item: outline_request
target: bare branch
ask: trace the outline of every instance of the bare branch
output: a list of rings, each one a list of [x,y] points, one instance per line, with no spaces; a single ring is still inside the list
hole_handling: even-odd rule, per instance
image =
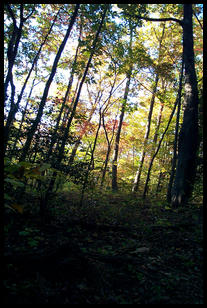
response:
[[[193,14],[196,18],[202,30],[203,30],[203,26],[200,21],[196,13],[195,12],[194,10],[193,13]]]
[[[169,17],[170,18],[156,18],[146,17],[138,15],[133,15],[126,13],[124,14],[131,17],[139,18],[137,19],[142,19],[148,21],[154,21],[158,22],[165,21],[174,21],[178,23],[182,26],[183,26],[183,21],[178,19]]]
[[[29,16],[24,17],[24,21],[25,21],[31,17],[35,10],[35,3],[34,5],[31,12],[27,15]]]

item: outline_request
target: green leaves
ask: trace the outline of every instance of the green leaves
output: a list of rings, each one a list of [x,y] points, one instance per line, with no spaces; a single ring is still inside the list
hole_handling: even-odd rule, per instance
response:
[[[44,240],[43,239],[42,236],[39,235],[40,231],[39,229],[27,228],[27,226],[24,230],[20,231],[19,232],[19,236],[22,237],[23,240],[26,241],[27,245],[31,248],[34,248],[38,246],[40,241]]]

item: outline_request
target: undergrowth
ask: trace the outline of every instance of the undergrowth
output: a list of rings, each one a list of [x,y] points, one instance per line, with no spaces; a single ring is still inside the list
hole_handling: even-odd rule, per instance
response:
[[[195,204],[191,204],[184,208],[173,209],[164,201],[154,198],[144,200],[139,196],[123,193],[102,192],[98,191],[86,194],[82,207],[80,207],[78,190],[69,191],[59,192],[50,199],[46,221],[41,219],[37,210],[38,206],[38,198],[31,199],[30,192],[25,193],[22,205],[23,211],[13,208],[6,208],[5,213],[5,278],[4,283],[6,304],[98,304],[203,304],[203,250],[202,208]]]

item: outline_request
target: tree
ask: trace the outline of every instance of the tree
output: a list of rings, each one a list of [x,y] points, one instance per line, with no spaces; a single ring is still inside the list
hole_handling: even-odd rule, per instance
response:
[[[99,35],[101,31],[107,11],[109,7],[109,5],[105,5],[104,9],[102,13],[102,18],[97,31],[92,45],[90,54],[84,73],[79,86],[78,90],[72,109],[70,116],[68,120],[67,126],[65,130],[64,135],[62,139],[61,145],[59,146],[59,150],[55,165],[56,168],[59,168],[61,162],[63,158],[63,156],[65,145],[68,135],[71,124],[74,117],[75,113],[79,100],[83,84],[84,84],[88,71],[90,65],[94,54],[96,50],[96,46],[98,41]],[[47,192],[41,206],[42,210],[42,213],[45,213],[47,201],[48,194],[52,191],[55,181],[57,173],[56,170],[53,174],[47,190]],[[87,178],[86,177],[85,182],[87,182]],[[97,139],[98,135],[97,134],[96,141]],[[94,149],[95,151],[95,147],[94,145]]]
[[[183,48],[185,71],[185,93],[183,122],[179,136],[178,159],[174,184],[172,192],[171,202],[173,206],[178,206],[187,202],[191,195],[193,188],[196,170],[196,158],[198,147],[198,96],[197,81],[194,60],[193,37],[193,33],[192,14],[193,16],[192,4],[184,4],[184,17],[182,21],[176,18],[152,18],[135,15],[139,19],[154,21],[174,21],[180,24],[183,28]]]
[[[184,4],[184,18],[182,23],[183,25],[183,50],[184,56],[185,78],[185,83],[184,110],[183,121],[179,136],[178,153],[178,159],[176,169],[175,181],[172,190],[171,202],[173,206],[179,206],[185,204],[189,199],[192,193],[195,180],[196,168],[196,160],[198,148],[198,96],[197,81],[194,60],[193,38],[192,9],[192,4]]]
[[[148,116],[148,120],[146,128],[146,133],[145,133],[143,150],[142,155],[140,161],[139,167],[136,173],[132,190],[134,192],[138,190],[139,183],[141,175],[144,162],[146,153],[146,148],[148,140],[150,133],[151,122],[155,100],[155,95],[156,95],[159,78],[159,74],[160,74],[159,70],[159,66],[161,61],[162,47],[165,30],[165,25],[163,25],[163,29],[161,37],[159,40],[159,50],[157,70],[155,78],[154,87],[153,86],[152,97],[150,103],[149,111]]]
[[[32,139],[34,135],[38,125],[40,122],[46,102],[50,86],[52,82],[55,75],[58,63],[59,60],[67,41],[70,34],[72,28],[75,22],[76,18],[77,17],[80,4],[76,4],[74,11],[69,24],[64,38],[61,44],[54,60],[52,69],[49,77],[45,86],[44,92],[41,100],[36,118],[33,122],[33,123],[27,137],[24,148],[23,148],[21,157],[20,158],[21,161],[25,160],[28,151],[32,141]]]
[[[11,108],[12,106],[12,100],[14,100],[15,90],[15,88],[13,82],[13,69],[15,62],[19,45],[23,30],[24,23],[31,17],[34,11],[35,7],[35,4],[33,7],[30,13],[25,17],[24,16],[24,8],[25,10],[24,4],[20,4],[19,13],[19,26],[17,26],[17,19],[13,10],[10,4],[6,4],[6,7],[11,18],[12,18],[13,24],[13,29],[12,33],[11,38],[8,44],[7,54],[8,64],[8,69],[7,74],[4,85],[4,96],[5,102],[7,99],[7,89],[10,82],[12,92],[11,97]]]
[[[179,124],[180,117],[181,101],[181,97],[182,83],[184,66],[183,56],[182,59],[182,70],[180,80],[180,85],[178,95],[178,101],[176,121],[175,134],[173,151],[172,164],[170,175],[170,176],[167,193],[167,200],[170,204],[171,200],[171,196],[173,181],[174,181],[175,171],[177,159],[177,146],[178,142]]]
[[[13,23],[13,30],[11,38],[8,44],[7,52],[8,66],[7,74],[4,85],[4,102],[8,99],[7,91],[9,83],[11,87],[10,104],[10,109],[6,124],[4,128],[4,156],[6,151],[9,136],[9,132],[11,124],[19,107],[20,102],[28,79],[31,72],[28,74],[28,78],[26,80],[18,99],[17,103],[15,105],[15,86],[13,78],[13,70],[15,63],[20,42],[21,38],[23,34],[23,27],[25,23],[32,15],[35,9],[35,4],[27,17],[24,17],[24,10],[25,8],[23,4],[20,5],[19,13],[20,17],[19,24],[19,28],[17,25],[17,20],[10,4],[6,4],[7,9],[12,19]],[[34,66],[36,61],[35,60],[31,70],[32,72]],[[37,57],[38,59],[38,54]]]
[[[119,119],[119,124],[117,130],[115,139],[114,154],[112,164],[112,188],[114,191],[118,190],[117,179],[117,166],[118,158],[119,146],[121,131],[122,126],[123,122],[124,116],[127,100],[129,89],[131,77],[131,70],[127,75],[127,80],[126,84],[125,89],[121,111]]]
[[[144,184],[143,198],[149,191],[156,194],[156,186],[160,197],[166,196],[167,185],[169,182],[168,201],[177,206],[188,201],[192,190],[194,198],[199,176],[201,177],[201,165],[197,167],[196,186],[193,191],[193,178],[196,172],[196,152],[199,152],[199,161],[202,156],[202,109],[198,109],[196,87],[202,97],[202,5],[163,4],[5,4],[4,40],[5,44],[5,134],[4,155],[13,163],[30,165],[38,168],[38,164],[50,164],[50,171],[41,168],[40,177],[48,178],[43,185],[39,185],[37,180],[35,186],[40,192],[44,185],[45,194],[41,202],[43,213],[47,202],[52,195],[60,178],[82,186],[82,200],[86,188],[92,187],[90,183],[96,183],[100,189],[125,190],[138,190]],[[176,98],[181,97],[179,84],[182,50],[185,79],[185,86],[182,91],[184,102]],[[173,117],[177,103],[177,118]],[[158,17],[154,18],[152,13],[159,13]]]
[[[182,83],[183,75],[183,61],[182,64],[180,75],[179,86],[177,97],[177,98],[172,111],[167,125],[165,129],[159,142],[156,150],[151,159],[148,170],[143,194],[143,198],[145,198],[147,193],[149,180],[150,180],[150,174],[153,164],[154,160],[156,157],[158,153],[161,146],[161,144],[167,131],[169,127],[175,111],[178,104],[179,107],[181,100]]]
[[[119,145],[122,126],[124,118],[125,111],[127,106],[127,100],[129,91],[133,68],[133,60],[132,62],[133,54],[133,36],[134,30],[136,26],[132,22],[130,18],[129,21],[129,27],[130,35],[128,49],[128,53],[127,57],[128,61],[128,66],[126,66],[126,83],[124,93],[119,120],[119,122],[115,138],[114,152],[113,156],[112,167],[112,188],[113,192],[118,190],[117,177],[117,167],[118,161]]]
[[[78,91],[74,102],[70,116],[68,120],[67,126],[62,140],[61,145],[59,149],[58,159],[57,160],[58,164],[60,163],[63,157],[63,153],[66,141],[70,127],[75,114],[76,109],[78,104],[80,95],[81,93],[82,87],[85,81],[93,56],[96,50],[96,46],[98,41],[99,35],[101,31],[104,21],[107,11],[109,6],[107,4],[104,9],[102,14],[102,18],[100,23],[96,34],[92,45],[90,54],[84,73],[80,83]]]
[[[80,26],[80,28],[79,41],[77,46],[75,55],[74,60],[72,64],[72,67],[70,77],[68,83],[67,89],[60,109],[59,115],[58,115],[55,127],[51,140],[48,152],[46,156],[46,161],[50,158],[54,145],[57,140],[57,133],[60,123],[60,122],[65,105],[69,95],[71,94],[71,90],[75,73],[75,69],[77,62],[78,53],[80,45],[80,41],[82,30],[82,26]]]

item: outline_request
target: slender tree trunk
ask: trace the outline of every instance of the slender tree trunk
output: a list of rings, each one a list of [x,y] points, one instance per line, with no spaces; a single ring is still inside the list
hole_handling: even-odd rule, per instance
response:
[[[75,156],[82,139],[85,134],[86,133],[88,124],[90,123],[93,115],[95,111],[95,109],[98,103],[101,101],[102,95],[101,91],[99,91],[92,108],[90,112],[89,116],[87,120],[87,124],[86,122],[82,131],[81,131],[79,136],[74,146],[71,154],[69,160],[69,164],[72,164],[74,160]]]
[[[7,94],[8,85],[10,84],[11,88],[10,103],[10,109],[5,127],[4,128],[4,141],[3,156],[5,155],[8,141],[9,129],[9,125],[11,121],[13,112],[15,114],[17,110],[16,106],[14,102],[15,98],[15,86],[13,80],[13,69],[18,49],[20,41],[22,34],[22,30],[25,19],[23,18],[23,14],[24,6],[22,3],[20,6],[20,18],[19,27],[17,27],[15,18],[12,10],[10,6],[10,4],[6,4],[10,15],[13,21],[13,27],[14,27],[13,31],[12,36],[9,43],[7,52],[8,64],[8,70],[6,78],[4,84],[4,105],[6,102],[8,97]]]
[[[143,198],[145,198],[147,193],[148,188],[148,184],[150,180],[150,175],[154,160],[158,153],[161,146],[161,144],[168,129],[170,124],[175,111],[177,104],[177,100],[170,116],[167,126],[159,142],[156,150],[150,162],[149,166],[146,180],[143,194]]]
[[[154,152],[157,142],[158,135],[161,122],[163,109],[164,108],[164,104],[162,103],[160,103],[160,108],[157,120],[157,123],[154,136],[153,141],[154,145],[153,143],[153,150]],[[158,181],[156,192],[156,194],[160,191],[161,185],[161,181],[163,178],[163,173],[164,172],[160,171]]]
[[[58,156],[56,162],[56,167],[58,168],[63,158],[63,156],[65,145],[68,135],[71,124],[74,117],[75,113],[79,100],[83,84],[84,84],[88,71],[90,65],[94,54],[96,49],[96,47],[98,40],[104,21],[109,5],[106,5],[106,6],[103,12],[101,21],[99,25],[99,27],[93,42],[89,59],[85,69],[85,71],[81,80],[79,87],[74,104],[73,103],[73,108],[71,112],[70,117],[68,121],[67,126],[65,130],[62,142],[60,146]],[[54,172],[52,176],[52,178],[50,182],[44,199],[41,206],[46,211],[47,204],[47,200],[48,196],[52,190],[54,185],[57,173],[58,172]]]
[[[104,112],[102,116],[102,121],[105,134],[107,142],[107,151],[105,161],[104,161],[102,174],[100,187],[102,187],[104,182],[105,177],[108,164],[109,158],[111,151],[112,143],[114,135],[115,128],[115,124],[114,124],[112,132],[112,136],[111,137],[109,141],[109,139],[105,124],[104,117]],[[115,122],[116,124],[116,121]]]
[[[30,69],[26,78],[23,85],[19,95],[18,94],[18,99],[15,105],[10,109],[7,120],[5,128],[4,141],[4,146],[5,152],[9,138],[10,128],[15,117],[17,111],[18,111],[21,100],[27,84],[34,67],[37,63],[39,56],[44,45],[48,37],[51,32],[56,20],[59,13],[60,9],[59,9],[58,13],[57,13],[51,26],[44,40],[40,46],[40,47],[34,59]]]
[[[31,87],[30,92],[28,96],[26,105],[25,106],[24,110],[22,114],[22,117],[20,125],[18,130],[17,135],[14,142],[10,157],[12,157],[14,154],[16,149],[16,145],[19,139],[21,132],[22,127],[24,122],[24,120],[28,106],[30,98],[31,97],[34,86],[36,76],[33,80]]]
[[[117,177],[117,166],[118,160],[119,146],[121,131],[124,117],[127,100],[131,78],[132,68],[128,75],[126,84],[123,102],[120,116],[119,123],[116,135],[115,141],[114,154],[112,164],[112,189],[113,191],[117,191],[118,190]]]
[[[159,80],[159,76],[157,72],[156,76],[155,83],[151,100],[150,107],[148,115],[148,121],[146,129],[146,131],[144,139],[144,145],[142,154],[139,167],[136,173],[134,182],[132,190],[134,192],[136,192],[138,189],[139,184],[141,175],[144,162],[146,153],[146,148],[150,132],[151,122],[151,121],[153,110],[155,100],[155,96],[157,89],[158,82]]]
[[[43,112],[46,102],[51,83],[52,83],[53,79],[55,75],[58,63],[65,46],[75,21],[78,14],[78,11],[80,4],[76,4],[76,6],[70,21],[67,31],[63,40],[60,46],[54,61],[52,68],[51,73],[45,87],[43,95],[41,100],[36,118],[34,121],[28,134],[26,142],[21,155],[20,160],[21,161],[25,160],[27,154],[31,144],[34,135],[38,125],[40,123]]]
[[[115,71],[115,76],[113,84],[110,91],[109,96],[106,101],[107,103],[102,114],[102,122],[106,138],[107,142],[107,150],[106,157],[104,163],[103,163],[101,180],[100,187],[102,187],[104,182],[107,169],[109,158],[111,151],[112,143],[114,136],[115,129],[115,125],[116,121],[115,121],[114,120],[114,125],[112,130],[112,134],[110,140],[109,139],[107,131],[105,124],[104,115],[110,104],[110,101],[112,96],[116,81],[116,76],[117,78],[116,72],[116,68]],[[117,89],[120,84],[116,87],[115,91]],[[116,120],[116,116],[117,117],[116,115],[115,120]]]
[[[149,112],[148,117],[148,122],[144,139],[144,145],[142,154],[139,167],[136,173],[133,186],[132,188],[132,192],[134,192],[138,191],[139,184],[141,176],[146,153],[146,147],[147,145],[150,132],[151,122],[154,105],[156,93],[157,91],[157,87],[159,79],[159,71],[157,71],[155,80],[155,84],[153,88],[152,95]],[[158,65],[160,62],[162,46],[162,42],[164,37],[165,31],[165,23],[163,26],[163,29],[161,37],[159,41],[159,46]],[[156,141],[156,137],[155,135],[155,139]]]
[[[13,12],[10,6],[10,4],[6,4],[9,13],[13,21],[13,31],[12,36],[8,45],[7,55],[8,59],[8,70],[4,85],[4,99],[6,102],[7,98],[7,90],[9,83],[11,84],[11,88],[14,88],[13,80],[13,76],[12,72],[20,41],[21,38],[23,25],[25,20],[23,16],[24,5],[22,3],[20,6],[20,18],[19,27],[17,27],[16,20],[14,16]],[[16,93],[11,93],[11,102],[14,101],[14,94]],[[11,109],[13,109],[12,103],[11,105]]]
[[[82,136],[79,136],[79,137],[75,143],[74,148],[73,146],[72,152],[69,159],[69,163],[67,164],[71,165],[73,164],[76,154],[77,151],[79,146],[81,143]]]
[[[121,112],[119,120],[119,123],[115,139],[115,143],[114,150],[112,165],[112,188],[113,192],[118,190],[117,177],[117,166],[118,162],[119,146],[121,131],[125,112],[128,96],[129,89],[130,85],[133,67],[132,59],[133,55],[132,53],[133,41],[133,27],[131,23],[131,20],[129,20],[129,26],[130,34],[128,50],[128,54],[129,68],[127,72],[126,73],[127,82],[126,83],[125,89],[122,106]]]
[[[164,179],[164,173],[161,171],[160,171],[157,185],[156,190],[156,197],[160,191],[161,191],[163,179]]]
[[[191,196],[193,189],[196,171],[196,160],[198,148],[198,96],[197,81],[194,60],[193,37],[192,10],[192,4],[184,4],[183,34],[183,48],[184,56],[185,78],[185,85],[184,108],[183,121],[179,136],[178,149],[178,158],[175,179],[172,191],[171,201],[172,205],[176,207],[185,204]]]
[[[82,87],[85,81],[88,71],[90,65],[94,54],[96,49],[97,41],[98,43],[98,38],[102,28],[106,14],[108,7],[108,5],[107,5],[103,13],[101,21],[92,46],[90,56],[87,64],[81,81],[79,87],[78,91],[73,107],[72,111],[69,118],[68,122],[62,141],[59,151],[58,160],[58,164],[60,163],[63,157],[63,154],[65,145],[68,135],[71,124],[74,117],[79,100],[79,98],[81,93]]]
[[[156,128],[153,140],[153,141],[156,146],[159,130],[161,122],[162,116],[164,105],[165,104],[161,103],[160,106],[159,114],[158,115]]]
[[[171,197],[173,181],[174,181],[175,172],[177,157],[177,147],[178,141],[179,123],[180,116],[181,102],[181,92],[179,97],[180,97],[178,101],[177,113],[176,122],[175,132],[174,145],[173,154],[171,171],[170,176],[167,193],[167,200],[169,204],[171,201]],[[181,85],[179,86],[182,86],[183,73],[184,65],[184,60],[182,57],[182,77],[180,81]],[[181,87],[180,92],[182,89]]]
[[[183,65],[182,65],[179,82],[179,87],[176,101],[175,103],[171,114],[166,128],[162,135],[162,136],[159,142],[156,150],[154,154],[151,159],[149,166],[146,180],[143,194],[143,198],[145,198],[147,193],[149,181],[150,181],[150,175],[154,160],[156,157],[158,153],[161,146],[161,144],[168,129],[172,119],[177,106],[177,104],[179,104],[181,100],[182,85],[183,71]]]
[[[75,71],[75,66],[77,61],[79,46],[80,45],[79,43],[76,49],[76,52],[74,60],[72,66],[71,74],[69,80],[67,88],[63,102],[61,106],[61,107],[56,123],[54,131],[52,136],[51,141],[48,152],[45,159],[47,162],[50,157],[51,156],[54,145],[57,139],[57,133],[62,115],[65,105],[71,90],[73,82]],[[80,30],[80,34],[79,38],[81,36],[81,32]]]
[[[91,167],[93,163],[94,159],[94,155],[97,142],[98,138],[99,131],[101,126],[101,120],[102,116],[101,113],[101,109],[100,107],[99,114],[99,122],[95,137],[91,154],[90,162],[89,162],[88,166],[84,180],[82,188],[80,204],[81,207],[83,205],[83,201],[85,192],[87,186],[89,174],[91,169],[92,169]]]

